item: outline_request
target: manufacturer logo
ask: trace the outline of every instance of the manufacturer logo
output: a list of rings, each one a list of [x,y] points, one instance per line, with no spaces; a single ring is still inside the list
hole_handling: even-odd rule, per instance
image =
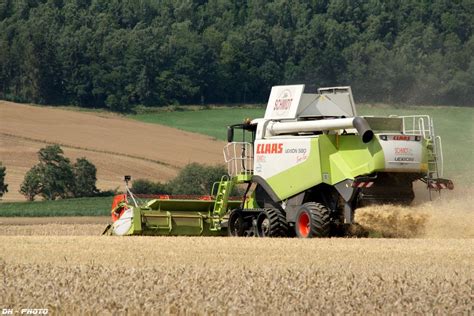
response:
[[[257,154],[281,154],[283,151],[283,144],[281,143],[271,143],[267,144],[257,144],[256,153]]]
[[[393,140],[408,141],[410,140],[410,136],[402,135],[395,135],[394,137],[393,135]]]

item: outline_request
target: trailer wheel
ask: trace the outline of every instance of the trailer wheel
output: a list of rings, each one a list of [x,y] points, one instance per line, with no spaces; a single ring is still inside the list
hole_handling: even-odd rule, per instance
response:
[[[282,210],[276,209],[265,209],[257,218],[257,235],[260,237],[286,237],[288,233],[288,225],[286,221],[286,217]]]
[[[229,236],[233,236],[237,237],[238,236],[243,236],[244,230],[245,229],[244,225],[244,221],[242,213],[243,212],[239,209],[234,209],[230,214],[228,222],[228,228]]]
[[[297,236],[301,238],[324,237],[328,237],[330,233],[330,213],[328,209],[323,205],[319,203],[310,202],[302,205],[297,213],[295,227],[295,231]]]

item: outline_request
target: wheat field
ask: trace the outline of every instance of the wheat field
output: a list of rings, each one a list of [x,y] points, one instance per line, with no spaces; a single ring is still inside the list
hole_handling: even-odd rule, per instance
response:
[[[127,238],[88,236],[0,236],[0,269],[3,280],[0,290],[0,308],[47,308],[51,314],[121,314],[132,315],[155,314],[300,314],[353,313],[358,314],[415,313],[466,314],[472,312],[474,257],[473,239],[282,239],[179,237],[139,237]]]
[[[451,314],[472,312],[474,277],[473,239],[439,239],[435,240],[385,239],[316,239],[310,240],[282,239],[178,237],[138,237],[130,238],[67,236],[58,237],[28,236],[0,237],[2,258],[0,264],[3,280],[0,290],[0,306],[19,309],[25,307],[48,308],[51,314],[163,314],[260,314],[377,313],[428,313]]]
[[[473,313],[474,291],[474,203],[471,191],[460,191],[450,196],[430,202],[416,202],[410,209],[389,205],[359,209],[355,216],[360,225],[384,238],[276,239],[209,237],[122,237],[100,236],[107,220],[103,217],[73,218],[4,218],[0,220],[0,308],[10,308],[18,312],[23,308],[47,308],[50,314],[58,315],[145,315],[168,314],[176,315],[311,314],[455,314],[469,315]]]

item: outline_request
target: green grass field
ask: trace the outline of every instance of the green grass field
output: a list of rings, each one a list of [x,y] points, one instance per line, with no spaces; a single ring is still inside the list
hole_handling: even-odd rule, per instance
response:
[[[0,202],[0,217],[37,217],[60,216],[109,216],[113,197],[95,197],[93,198],[88,198],[68,199],[53,201],[18,202]]]
[[[442,137],[445,166],[444,176],[453,178],[456,182],[467,184],[474,184],[474,174],[473,170],[474,155],[473,151],[474,145],[474,108],[460,107],[409,106],[399,107],[380,105],[375,106],[367,105],[358,105],[358,115],[365,115],[383,116],[392,114],[397,115],[406,115],[423,114],[430,115],[434,120],[436,133]],[[187,111],[177,111],[132,115],[130,117],[144,122],[161,124],[189,131],[208,135],[222,140],[226,139],[226,126],[243,122],[243,119],[263,117],[265,110],[263,106],[259,108],[222,108]]]
[[[148,114],[139,114],[129,116],[132,118],[143,122],[159,124],[165,125],[188,131],[194,132],[207,135],[223,140],[226,138],[226,126],[241,123],[247,118],[252,118],[263,117],[264,109],[260,108],[218,108],[216,109],[211,109],[187,111],[182,111],[160,112]]]

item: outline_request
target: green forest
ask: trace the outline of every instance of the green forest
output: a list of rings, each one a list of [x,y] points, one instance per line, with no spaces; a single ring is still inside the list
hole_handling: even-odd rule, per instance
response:
[[[137,105],[156,106],[175,104],[257,103],[266,102],[271,85],[305,83],[310,91],[322,86],[351,85],[357,102],[376,102],[426,104],[473,105],[474,89],[474,41],[472,37],[474,6],[473,0],[409,0],[405,1],[385,0],[311,0],[238,1],[224,0],[0,0],[0,98],[20,102],[69,105],[126,112]]]

